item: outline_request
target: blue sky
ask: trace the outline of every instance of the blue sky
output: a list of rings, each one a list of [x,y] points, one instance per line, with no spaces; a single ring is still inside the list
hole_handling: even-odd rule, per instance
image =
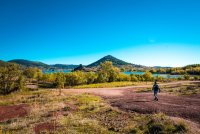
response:
[[[25,59],[45,62],[51,64],[57,63],[72,64],[88,64],[108,54],[132,63],[150,66],[182,66],[190,64],[200,63],[200,51],[200,1],[196,0],[0,0],[0,59],[4,60],[19,59]]]

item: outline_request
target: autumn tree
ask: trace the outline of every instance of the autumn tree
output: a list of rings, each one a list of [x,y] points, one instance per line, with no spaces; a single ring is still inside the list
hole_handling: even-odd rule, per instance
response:
[[[85,74],[86,80],[87,80],[87,84],[91,84],[95,82],[97,78],[97,75],[93,72],[89,72]]]
[[[77,71],[73,72],[66,74],[66,85],[71,86],[79,85],[84,84],[88,83],[87,82],[86,76],[84,72],[80,71]]]
[[[100,64],[99,71],[98,69],[97,76],[98,74],[97,81],[100,82],[111,82],[116,81],[120,72],[121,71],[117,68],[113,66],[112,62],[108,61],[105,62]]]
[[[6,65],[5,67],[1,67],[0,70],[0,92],[3,94],[7,94],[13,91],[19,90],[18,89],[18,83],[19,77],[21,74],[19,65],[13,64],[9,63],[11,64]]]
[[[138,79],[136,75],[132,74],[129,76],[131,77],[131,81],[136,82],[138,81]]]
[[[56,73],[56,77],[55,84],[56,86],[59,90],[59,95],[61,95],[61,89],[63,89],[65,84],[65,79],[66,81],[65,74],[62,72],[58,72],[60,73]]]
[[[131,79],[130,75],[124,74],[125,73],[122,73],[118,74],[118,81],[131,81]]]
[[[25,85],[25,79],[23,75],[20,75],[18,81],[18,88],[21,92],[22,91],[26,88]]]
[[[147,71],[143,74],[143,76],[146,82],[148,81],[152,81],[153,80],[153,76],[152,73],[151,73]]]

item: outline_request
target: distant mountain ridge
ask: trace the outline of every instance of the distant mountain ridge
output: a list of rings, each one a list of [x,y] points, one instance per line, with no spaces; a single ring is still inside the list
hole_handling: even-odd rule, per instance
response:
[[[37,61],[33,61],[22,59],[16,59],[8,61],[10,63],[15,63],[21,65],[25,67],[33,67],[44,68],[48,69],[52,68],[61,69],[73,69],[79,66],[80,65],[75,65],[69,64],[71,65],[63,64],[59,64],[49,65],[42,62]],[[0,61],[1,64],[6,63],[8,62],[6,62]]]
[[[47,64],[40,62],[36,61],[32,61],[21,59],[13,59],[15,60],[11,60],[7,62],[15,63],[26,67],[35,67],[44,68],[48,68],[51,67]]]
[[[80,65],[75,65],[71,64],[67,65],[69,64],[56,64],[52,65],[49,65],[54,68],[65,69],[73,69],[78,67]]]
[[[135,67],[143,67],[140,65],[138,65],[126,62],[117,58],[110,55],[108,55],[100,59],[95,62],[92,63],[87,66],[88,67],[96,67],[100,65],[102,63],[106,61],[111,61],[112,62],[114,66],[120,67],[121,66],[125,66],[129,65]]]
[[[6,66],[8,63],[4,61],[0,60],[0,68],[2,66]]]
[[[42,62],[37,61],[33,61],[22,59],[15,59],[5,62],[7,61],[0,60],[0,66],[4,66],[9,64],[7,63],[15,63],[21,65],[25,67],[36,67],[44,69],[68,69],[72,70],[80,66],[81,65],[65,64],[57,64],[49,65]],[[140,68],[148,68],[150,67],[135,64],[129,63],[119,59],[110,55],[108,55],[86,66],[83,65],[84,68],[95,68],[99,66],[102,63],[106,61],[110,61],[112,62],[114,66],[119,67],[127,67]],[[192,64],[182,67],[182,68],[199,67],[200,65],[200,64]],[[167,67],[157,66],[153,66],[153,68],[174,68],[172,67]]]

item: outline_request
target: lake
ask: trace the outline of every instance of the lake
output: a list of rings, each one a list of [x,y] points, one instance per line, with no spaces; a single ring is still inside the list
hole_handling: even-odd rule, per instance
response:
[[[48,74],[60,72],[68,73],[72,71],[70,70],[62,69],[64,70],[60,69],[58,70],[54,69],[56,70],[43,70],[43,73]],[[154,77],[159,76],[163,77],[164,78],[170,78],[168,77],[173,78],[178,78],[183,76],[181,75],[177,75],[163,74],[153,74]],[[123,73],[128,75],[133,74],[138,75],[142,75],[145,73],[143,72],[136,71],[134,72],[123,72]]]
[[[56,69],[54,70],[43,70],[43,73],[48,74],[62,72],[67,73],[71,72],[71,70],[63,69],[58,69],[60,70]]]
[[[183,77],[183,75],[177,75],[163,74],[158,74],[157,73],[153,74],[154,77],[159,76],[160,76],[164,78],[176,78]],[[131,75],[129,74],[142,75],[144,74],[144,72],[140,72],[137,71],[133,72],[124,72],[124,74]]]

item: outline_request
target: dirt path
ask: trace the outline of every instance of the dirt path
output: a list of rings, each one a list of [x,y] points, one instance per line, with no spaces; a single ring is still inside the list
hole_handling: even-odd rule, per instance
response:
[[[148,88],[153,86],[151,85],[138,85],[136,86],[131,86],[119,87],[105,88],[93,88],[79,89],[74,89],[76,88],[72,89],[67,89],[70,90],[75,90],[73,89],[78,90],[84,90],[82,91],[87,90],[85,91],[89,90],[93,89],[91,90],[102,89],[125,89],[140,88]],[[163,86],[176,85],[180,84],[193,83],[200,83],[200,81],[178,81],[174,82],[171,82],[159,84],[159,86]],[[152,83],[153,85],[153,82]]]
[[[135,112],[147,114],[152,113],[156,113],[161,112],[166,114],[170,116],[179,117],[189,120],[190,120],[199,124],[200,124],[200,94],[198,94],[190,96],[176,96],[171,94],[165,93],[160,93],[159,96],[159,101],[153,101],[153,98],[152,93],[137,93],[135,89],[140,88],[147,88],[153,86],[151,85],[144,85],[142,86],[136,86],[117,88],[112,88],[90,89],[70,89],[64,90],[64,92],[73,93],[89,93],[101,96],[103,98],[107,101],[114,107],[118,107],[119,109],[131,112]],[[189,83],[192,81],[185,81],[183,82],[177,82],[162,84],[159,85],[162,86],[171,85],[176,84],[174,85],[185,83]]]

